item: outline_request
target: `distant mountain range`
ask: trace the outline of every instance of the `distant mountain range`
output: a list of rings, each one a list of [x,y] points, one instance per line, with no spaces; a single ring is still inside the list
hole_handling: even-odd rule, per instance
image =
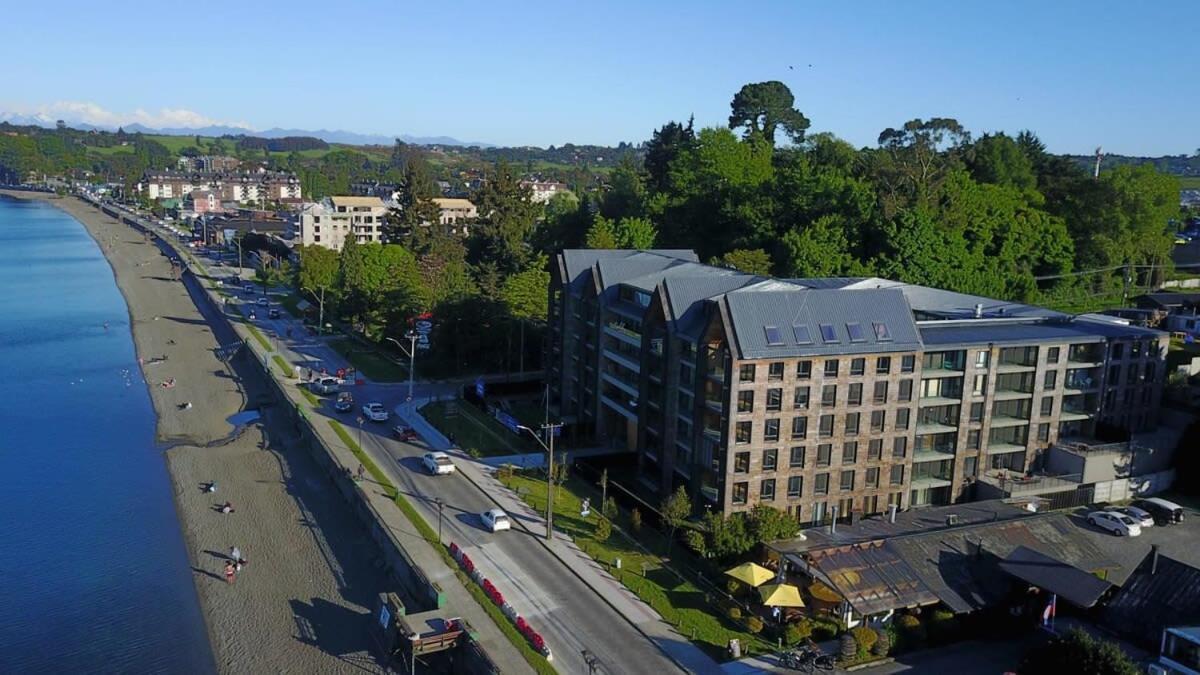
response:
[[[379,145],[390,146],[398,138],[406,143],[422,145],[475,146],[486,148],[497,147],[492,143],[462,141],[448,136],[421,137],[404,134],[393,136],[378,134],[364,134],[342,130],[312,130],[273,128],[261,131],[242,127],[228,126],[211,126],[192,128],[150,128],[138,123],[122,126],[127,133],[136,133],[183,136],[204,136],[217,137],[227,135],[243,135],[264,138],[278,138],[294,136],[315,137],[330,143],[350,145]],[[14,125],[29,125],[53,128],[58,121],[45,115],[28,115],[0,112],[0,122],[7,122]],[[116,131],[117,127],[93,125],[81,122],[68,122],[66,126],[81,130]]]

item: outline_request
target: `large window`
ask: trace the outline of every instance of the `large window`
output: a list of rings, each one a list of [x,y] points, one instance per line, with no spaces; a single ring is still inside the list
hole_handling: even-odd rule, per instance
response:
[[[857,462],[858,450],[858,441],[848,441],[843,444],[842,459],[842,464],[854,464]]]
[[[830,414],[831,415],[822,415],[819,419],[819,435],[824,438],[829,437],[833,435],[834,415]]]
[[[763,449],[762,460],[762,467],[764,471],[773,471],[777,469],[778,449]]]
[[[797,475],[788,477],[788,498],[798,498],[802,496],[803,481],[803,477]]]
[[[839,361],[836,359],[829,359],[824,362],[824,373],[825,377],[837,377],[839,370]]]
[[[832,444],[825,443],[818,445],[816,464],[818,468],[827,467],[831,464]]]
[[[768,377],[769,381],[778,381],[783,379],[784,373],[784,362],[774,362],[769,364]]]
[[[792,427],[791,436],[793,440],[799,440],[807,438],[807,434],[808,418],[804,417],[796,417],[792,419]]]
[[[810,390],[808,386],[796,386],[794,393],[794,409],[807,409],[809,405]]]
[[[893,447],[893,457],[902,458],[907,455],[907,436],[899,436],[894,438]]]
[[[854,488],[855,470],[846,470],[841,472],[840,477],[840,490],[843,492],[853,491]]]
[[[750,466],[750,452],[739,452],[734,454],[734,473],[748,473]]]
[[[762,480],[760,484],[760,499],[763,501],[772,501],[775,497],[775,488],[776,482],[774,478]]]
[[[828,407],[832,407],[836,405],[837,391],[837,385],[832,384],[822,386],[822,406]]]
[[[905,355],[901,357],[901,373],[912,373],[915,369],[915,355]]]
[[[874,461],[882,458],[883,439],[876,438],[869,441],[868,448],[868,453],[867,457],[868,461]]]
[[[765,420],[764,431],[764,440],[768,442],[774,442],[779,440],[780,428],[780,420],[777,418],[773,418]]]
[[[896,422],[895,429],[899,431],[902,430],[908,430],[910,422],[910,408],[901,408],[896,410]]]
[[[848,413],[845,418],[845,431],[846,435],[858,435],[860,428],[860,413]]]
[[[888,397],[888,381],[878,381],[874,383],[874,391],[873,402],[876,404],[886,404]]]
[[[1044,375],[1044,390],[1055,390],[1057,383],[1057,371],[1046,371]]]
[[[751,442],[752,432],[752,421],[741,421],[736,423],[735,432],[735,442],[741,444],[747,444]]]
[[[895,486],[902,485],[904,482],[904,465],[896,464],[898,465],[892,465],[890,469],[890,485]]]
[[[748,482],[738,482],[733,485],[732,498],[732,502],[735,504],[746,504],[748,499]]]
[[[849,390],[847,398],[847,404],[851,406],[856,406],[861,405],[862,401],[863,387],[862,383],[857,382],[849,384]]]
[[[876,359],[876,367],[875,372],[879,375],[886,375],[890,374],[891,366],[891,357],[881,356]]]
[[[826,495],[829,491],[829,473],[819,473],[814,478],[814,495]]]
[[[810,379],[812,374],[812,362],[809,360],[802,360],[797,363],[797,368],[796,375],[797,379]]]
[[[851,360],[850,373],[851,376],[862,376],[865,372],[865,358],[855,358]]]
[[[739,371],[739,381],[744,382],[754,382],[755,378],[755,364],[741,364]]]
[[[738,391],[738,413],[749,413],[753,412],[754,402],[754,391],[748,390]]]
[[[789,460],[789,468],[804,468],[806,459],[806,446],[795,446],[790,449]]]
[[[870,488],[877,488],[879,485],[879,479],[880,469],[877,467],[873,467],[866,470],[865,479],[865,487]]]
[[[767,389],[767,399],[766,408],[768,412],[777,412],[781,410],[782,400],[782,389],[778,388]]]
[[[911,402],[912,398],[913,382],[912,380],[901,380],[899,383],[899,387],[898,400],[901,402]]]
[[[875,410],[871,412],[870,425],[870,431],[874,433],[883,432],[886,422],[886,410]]]

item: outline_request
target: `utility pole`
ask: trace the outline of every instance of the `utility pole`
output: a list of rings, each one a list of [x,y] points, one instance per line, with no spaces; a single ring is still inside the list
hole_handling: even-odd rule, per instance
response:
[[[306,287],[303,289],[309,292],[319,303],[319,316],[318,335],[323,334],[324,324],[323,318],[324,312],[324,302],[326,287],[322,286],[319,288],[321,292],[319,297],[314,291]]]
[[[413,392],[415,365],[415,345],[419,337],[415,331],[409,330],[404,337],[410,341],[410,345],[407,351],[404,347],[397,339],[389,337],[384,338],[394,343],[410,358],[410,360],[407,401],[411,401],[413,397]]]
[[[548,453],[547,468],[547,482],[546,537],[547,541],[551,541],[553,537],[554,475],[554,443],[555,431],[564,425],[560,423],[546,423],[540,426],[548,439],[548,445],[529,427],[522,425],[516,427],[529,433]]]

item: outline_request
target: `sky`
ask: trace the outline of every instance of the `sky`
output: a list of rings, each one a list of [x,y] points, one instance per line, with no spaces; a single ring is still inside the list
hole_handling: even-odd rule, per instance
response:
[[[914,118],[954,117],[975,133],[1033,129],[1053,152],[1085,154],[1101,145],[1108,154],[1190,154],[1200,149],[1200,91],[1194,30],[1200,23],[1200,1],[1168,0],[1145,3],[1076,0],[987,2],[730,2],[615,0],[585,3],[365,0],[289,0],[99,3],[64,0],[50,4],[23,2],[6,5],[0,37],[0,112],[46,112],[68,119],[183,127],[223,122],[253,128],[342,129],[361,133],[439,135],[503,145],[611,144],[643,141],[661,124],[694,115],[698,126],[724,126],[733,94],[745,83],[779,79],[789,86],[815,131],[828,131],[860,146],[875,145],[879,132]]]

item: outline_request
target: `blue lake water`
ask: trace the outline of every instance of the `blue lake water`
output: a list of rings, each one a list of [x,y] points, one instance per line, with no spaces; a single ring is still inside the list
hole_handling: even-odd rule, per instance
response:
[[[154,441],[155,419],[149,396],[138,371],[126,306],[101,251],[79,222],[51,205],[0,198],[0,357],[8,384],[0,395],[0,671],[10,673],[123,672],[207,673],[215,670],[175,510],[164,457]]]

